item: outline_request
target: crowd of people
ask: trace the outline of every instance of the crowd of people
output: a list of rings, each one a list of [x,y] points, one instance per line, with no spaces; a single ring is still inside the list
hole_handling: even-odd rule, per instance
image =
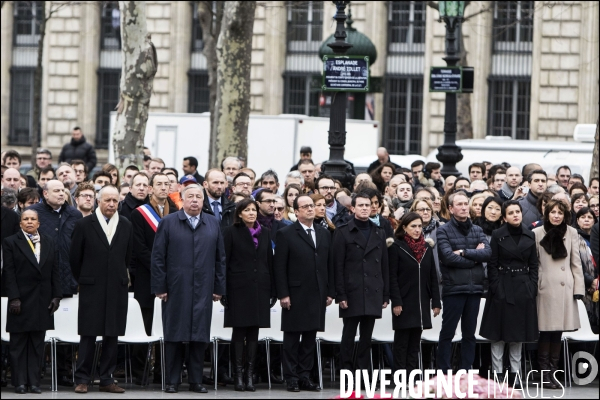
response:
[[[144,166],[129,165],[122,173],[110,163],[88,177],[94,166],[80,129],[54,169],[50,152],[40,149],[33,171],[21,174],[21,157],[14,149],[2,153],[2,296],[8,297],[7,326],[11,341],[2,351],[10,361],[11,379],[17,393],[41,393],[45,331],[54,328],[53,315],[63,298],[79,296],[78,332],[82,339],[76,354],[67,346],[59,346],[56,355],[59,386],[75,386],[76,393],[86,393],[93,378],[96,338],[102,336],[102,352],[98,359],[99,391],[121,394],[125,390],[115,383],[116,370],[123,357],[118,348],[118,337],[125,334],[129,291],[139,303],[147,335],[151,332],[156,298],[161,298],[165,348],[166,393],[178,393],[184,365],[190,391],[204,393],[211,378],[241,391],[255,391],[258,377],[269,376],[292,392],[321,390],[314,382],[317,332],[325,330],[326,309],[335,301],[344,324],[338,363],[343,369],[372,369],[371,340],[376,319],[391,312],[394,332],[394,345],[382,347],[388,367],[410,371],[418,369],[422,331],[432,328],[432,318],[443,317],[439,341],[430,362],[442,371],[471,368],[475,362],[477,321],[482,298],[486,298],[479,334],[492,342],[485,350],[495,373],[505,373],[504,352],[508,348],[511,384],[520,385],[522,343],[537,343],[537,360],[544,388],[560,388],[555,376],[561,355],[561,333],[581,328],[577,301],[584,303],[592,330],[598,333],[598,177],[586,180],[565,165],[551,172],[534,163],[519,167],[482,161],[469,166],[469,175],[442,177],[440,163],[417,161],[405,167],[392,163],[384,147],[377,150],[377,159],[347,187],[314,164],[310,147],[302,147],[300,160],[282,180],[272,169],[259,175],[236,157],[226,157],[219,168],[200,174],[196,157],[182,159],[183,176],[145,149]],[[212,378],[202,375],[210,335],[213,301],[224,307],[224,327],[232,327],[231,356],[219,350],[219,367]],[[272,365],[282,365],[283,377],[266,369],[259,358],[259,330],[270,327],[271,309],[279,302],[282,312],[283,347],[271,350]],[[134,346],[131,358],[136,383],[143,386],[147,346]],[[452,342],[460,320],[462,336],[458,363],[452,357]],[[160,351],[154,352],[154,383],[161,382]]]

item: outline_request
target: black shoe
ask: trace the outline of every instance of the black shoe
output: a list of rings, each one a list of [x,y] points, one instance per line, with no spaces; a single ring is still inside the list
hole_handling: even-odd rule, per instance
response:
[[[218,379],[217,384],[220,386],[225,386],[228,384],[233,384],[234,382],[233,378],[228,375],[227,374],[226,372],[222,372],[222,373],[218,375]]]
[[[285,381],[277,376],[276,376],[274,372],[271,372],[270,374],[270,378],[271,384],[281,384],[285,383]]]
[[[30,386],[30,392],[34,394],[41,394],[42,392],[41,388],[38,386]]]
[[[178,389],[176,385],[166,385],[165,388],[165,393],[174,394],[178,392]]]
[[[208,390],[201,384],[196,383],[194,384],[190,384],[189,389],[189,391],[192,391],[198,393],[208,393]]]
[[[232,347],[233,351],[234,371],[234,391],[245,391],[244,383],[243,370],[244,342],[234,342]]]
[[[299,392],[300,390],[298,383],[299,382],[295,380],[291,380],[287,382],[287,391],[290,392]]]
[[[255,367],[258,342],[247,342],[246,345],[247,356],[246,359],[246,369],[245,371],[246,375],[246,379],[245,381],[246,385],[245,390],[252,392],[256,391],[254,384],[254,371]]]
[[[15,387],[15,393],[18,394],[25,394],[27,393],[27,389],[25,385],[20,385]]]
[[[514,388],[512,389],[517,389],[521,390],[522,388],[522,383],[519,374],[515,373],[509,373],[508,377],[509,381],[509,384]]]
[[[58,386],[73,387],[73,382],[70,377],[64,376],[60,376],[57,381]]]
[[[309,391],[320,391],[321,389],[319,386],[311,382],[312,381],[308,378],[302,378],[299,382],[299,386],[300,390]]]

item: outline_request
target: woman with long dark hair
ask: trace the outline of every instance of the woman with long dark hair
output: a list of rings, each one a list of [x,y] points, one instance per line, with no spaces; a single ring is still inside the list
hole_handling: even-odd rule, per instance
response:
[[[420,340],[423,329],[432,329],[430,309],[433,309],[434,317],[439,315],[441,308],[440,293],[438,287],[438,276],[436,271],[432,248],[425,239],[422,232],[423,224],[422,218],[417,213],[411,212],[403,217],[395,234],[395,241],[389,249],[390,296],[392,304],[393,328],[395,332],[393,349],[394,355],[394,370],[406,369],[407,377],[411,371],[418,368],[418,357]]]
[[[223,235],[226,257],[226,269],[227,295],[220,299],[225,308],[224,326],[233,328],[231,343],[234,351],[234,368],[235,376],[234,387],[236,391],[254,391],[253,374],[255,367],[259,328],[270,328],[270,309],[276,302],[273,268],[273,254],[270,231],[257,222],[258,204],[252,199],[244,199],[237,204],[234,217],[234,224],[223,231]],[[244,367],[244,347],[246,351],[246,362]]]
[[[295,198],[302,194],[302,189],[300,185],[294,184],[289,184],[285,189],[282,197],[283,197],[285,204],[285,208],[283,212],[283,218],[290,221],[295,222],[296,218],[293,208],[293,203]]]
[[[517,200],[508,200],[503,203],[501,211],[505,224],[492,231],[490,243],[492,255],[487,267],[490,288],[488,292],[480,330],[480,335],[491,340],[492,367],[495,373],[502,374],[505,343],[509,344],[511,372],[509,383],[515,387],[520,387],[519,379],[515,381],[516,374],[520,372],[521,348],[522,342],[532,342],[538,338],[537,310],[535,303],[538,281],[538,260],[536,248],[535,235],[522,224],[522,207]]]
[[[395,173],[395,166],[390,163],[385,163],[377,168],[376,170],[371,173],[371,177],[373,182],[377,187],[378,190],[384,194],[386,185],[391,179]]]
[[[591,249],[591,230],[597,220],[593,212],[590,208],[584,207],[577,212],[575,221],[577,226],[577,230],[579,234],[579,250],[583,271],[586,292],[583,301],[585,305],[591,327],[594,333],[598,333],[600,323],[599,318],[599,303],[591,301],[594,292],[598,286],[599,269],[594,260]]]
[[[561,343],[562,333],[566,331],[574,331],[580,328],[577,300],[582,300],[585,293],[584,280],[579,251],[579,235],[575,229],[570,226],[570,213],[569,206],[561,200],[550,200],[546,205],[544,211],[544,225],[534,229],[539,263],[538,299],[537,303],[539,336],[538,347],[538,359],[540,370],[548,370],[543,374],[544,388],[557,389],[561,387],[560,383],[555,379],[554,374],[558,367],[561,351]]]
[[[498,197],[487,197],[484,201],[481,208],[481,216],[473,221],[474,224],[480,226],[483,230],[489,243],[491,239],[493,231],[499,228],[503,222],[502,207],[503,201]]]

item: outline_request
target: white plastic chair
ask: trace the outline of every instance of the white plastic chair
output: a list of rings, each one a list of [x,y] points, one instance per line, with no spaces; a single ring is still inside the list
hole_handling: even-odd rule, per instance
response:
[[[423,365],[422,356],[422,349],[421,345],[423,342],[432,343],[438,343],[442,325],[443,307],[439,315],[435,318],[433,314],[433,310],[431,310],[431,316],[432,328],[422,331],[419,351],[421,356],[420,365]],[[461,324],[459,320],[454,336],[451,341],[454,343],[460,342],[462,338],[461,331]]]
[[[58,344],[72,345],[72,349],[80,343],[80,337],[78,333],[78,308],[79,304],[78,297],[72,298],[65,298],[61,300],[60,305],[54,316],[54,321],[55,329],[47,333],[47,337],[49,336],[53,343],[53,354],[56,354]],[[57,374],[53,374],[52,391],[57,391]],[[74,381],[75,365],[75,358],[74,356],[72,362],[73,379]],[[54,357],[54,363],[53,368],[57,372],[56,357]]]
[[[123,344],[127,345],[134,344],[147,344],[148,348],[142,381],[142,386],[146,386],[148,377],[147,370],[151,353],[151,346],[153,343],[160,342],[160,338],[156,336],[149,336],[146,334],[145,327],[140,307],[138,302],[134,297],[129,297],[128,302],[127,321],[125,335],[118,338],[119,344]],[[126,345],[126,359],[128,351],[127,352],[128,347]],[[131,375],[131,366],[130,364],[129,369]]]
[[[475,333],[475,337],[477,342],[480,343],[488,343],[492,342],[490,340],[483,337],[479,334],[483,315],[486,303],[486,299],[482,297],[480,304],[479,312],[478,314],[477,321],[477,325]]]
[[[317,356],[319,372],[319,383],[321,388],[323,388],[322,367],[321,342],[329,344],[341,344],[343,329],[343,319],[339,317],[339,304],[333,303],[328,307],[326,308],[325,321],[325,328],[324,332],[317,332],[316,342],[317,346]],[[333,371],[333,376],[335,376],[335,365],[332,358],[331,367]],[[354,339],[357,341],[358,337]]]
[[[270,310],[270,328],[263,328],[259,329],[259,341],[265,341],[267,365],[269,389],[271,389],[271,385],[270,346],[271,342],[282,343],[283,341],[283,333],[281,330],[281,323],[282,309],[278,300],[277,302]]]
[[[390,305],[387,308],[382,310],[382,318],[375,320],[375,323],[372,336],[372,341],[379,345],[384,344],[393,344],[394,342],[393,317]],[[381,346],[379,346],[379,369],[383,369],[383,353],[381,350]],[[374,368],[373,363],[371,359],[371,364]],[[372,359],[372,350],[371,352],[371,357]]]
[[[594,333],[593,334],[585,306],[582,300],[577,300],[578,312],[581,327],[579,330],[572,332],[563,332],[562,339],[564,342],[564,347],[563,352],[565,363],[565,386],[566,384],[566,375],[568,375],[569,386],[572,386],[571,375],[571,368],[569,346],[569,341],[578,342],[596,342],[596,347],[599,339],[599,335]]]
[[[161,388],[164,392],[165,386],[165,381],[166,373],[165,369],[164,344],[164,336],[162,316],[162,300],[158,298],[155,298],[154,305],[153,321],[151,331],[151,336],[159,338],[160,351],[161,357]]]
[[[6,297],[2,297],[1,300],[1,306],[0,304],[1,310],[0,309],[1,317],[1,341],[4,342],[8,343],[10,340],[10,335],[6,330],[8,307],[8,298]]]
[[[217,390],[217,379],[218,375],[217,371],[218,365],[218,342],[231,342],[232,328],[224,328],[224,307],[218,302],[213,302],[212,316],[210,333],[210,337],[213,343],[214,371],[214,389]]]

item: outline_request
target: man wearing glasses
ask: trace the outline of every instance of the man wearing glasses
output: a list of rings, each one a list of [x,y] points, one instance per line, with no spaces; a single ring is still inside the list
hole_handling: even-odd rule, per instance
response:
[[[47,149],[43,148],[39,148],[36,155],[36,163],[34,168],[27,172],[27,175],[31,176],[37,179],[40,171],[45,168],[51,165],[52,160],[52,156],[51,152]]]
[[[75,201],[78,209],[81,213],[83,217],[91,215],[94,209],[95,205],[95,192],[94,185],[86,182],[85,183],[79,184],[75,192]]]
[[[316,181],[316,192],[324,196],[326,204],[326,214],[330,221],[337,227],[340,225],[345,223],[349,218],[349,213],[346,207],[343,206],[336,200],[334,196],[336,189],[333,178],[327,175],[321,175]]]
[[[243,172],[239,172],[234,178],[232,184],[233,190],[233,194],[241,193],[251,197],[252,187],[252,181],[249,175]]]
[[[275,214],[276,194],[269,189],[258,189],[255,195],[255,199],[259,206],[257,220],[261,225],[270,229],[274,242],[277,235],[277,231],[286,226],[284,223],[275,219]]]
[[[79,184],[86,180],[88,175],[88,170],[87,166],[84,161],[79,159],[76,159],[71,161],[71,166],[73,170],[75,173],[76,183]]]

